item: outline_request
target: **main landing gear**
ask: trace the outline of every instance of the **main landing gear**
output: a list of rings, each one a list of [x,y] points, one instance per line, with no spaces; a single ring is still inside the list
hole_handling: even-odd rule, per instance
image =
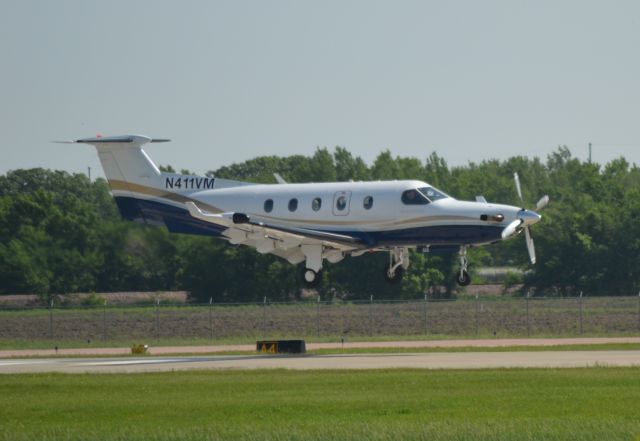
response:
[[[392,284],[396,284],[400,282],[406,269],[409,267],[409,253],[408,248],[400,247],[389,249],[389,263],[385,266],[384,275],[386,280]],[[459,251],[460,261],[460,269],[456,279],[457,283],[461,286],[468,286],[471,282],[471,277],[468,270],[467,246],[461,246]]]
[[[314,287],[318,285],[321,279],[321,271],[315,271],[309,268],[305,268],[303,274],[303,278],[304,284],[308,287]]]
[[[323,265],[323,260],[325,259],[331,263],[336,263],[340,261],[345,257],[345,253],[339,250],[333,249],[328,249],[318,244],[304,244],[306,245],[301,245],[300,250],[304,256],[305,264],[302,274],[302,280],[305,286],[310,288],[318,286],[322,278],[321,273]]]
[[[321,279],[322,261],[325,257],[332,262],[340,260],[345,256],[341,253],[334,255],[330,253],[324,253],[322,245],[302,245],[301,249],[305,256],[306,264],[303,270],[303,283],[308,287],[314,287],[318,285]],[[396,284],[400,282],[410,263],[409,252],[409,248],[405,247],[394,247],[389,250],[389,261],[384,270],[385,279],[392,284]],[[471,278],[468,270],[467,245],[462,245],[459,250],[460,262],[460,271],[456,278],[457,282],[460,286],[468,286],[471,282]]]
[[[310,288],[317,286],[321,279],[321,273],[323,257],[323,252],[324,250],[322,245],[314,244],[312,245],[302,245],[301,250],[305,257],[305,268],[303,272],[303,284]]]

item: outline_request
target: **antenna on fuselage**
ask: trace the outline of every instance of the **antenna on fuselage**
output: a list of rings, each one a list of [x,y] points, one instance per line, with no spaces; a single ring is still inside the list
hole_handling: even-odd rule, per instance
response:
[[[277,173],[273,173],[273,175],[276,180],[278,184],[287,184],[287,182],[281,175]]]

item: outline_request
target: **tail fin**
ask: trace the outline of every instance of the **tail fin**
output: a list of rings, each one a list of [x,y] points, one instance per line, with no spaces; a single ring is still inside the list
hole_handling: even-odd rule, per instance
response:
[[[169,139],[153,139],[145,136],[135,135],[128,135],[124,136],[101,137],[78,139],[70,143],[92,144],[96,149],[103,169],[122,217],[129,220],[134,220],[154,224],[162,223],[162,220],[145,214],[140,202],[154,196],[159,196],[159,190],[162,183],[162,173],[142,148],[143,145],[154,142],[167,142]]]
[[[121,214],[125,219],[142,221],[151,224],[169,224],[174,218],[182,213],[188,213],[184,205],[194,193],[215,188],[248,185],[241,182],[189,175],[162,173],[142,148],[145,144],[157,142],[168,142],[168,139],[155,139],[138,135],[86,138],[68,142],[93,145],[97,149],[99,158]]]
[[[161,179],[161,173],[158,168],[142,149],[143,145],[153,142],[168,142],[168,139],[154,139],[144,136],[131,136],[101,137],[80,139],[72,142],[90,144],[96,147],[105,174],[113,190],[126,191],[134,191],[131,187],[141,185],[152,188],[159,186]]]

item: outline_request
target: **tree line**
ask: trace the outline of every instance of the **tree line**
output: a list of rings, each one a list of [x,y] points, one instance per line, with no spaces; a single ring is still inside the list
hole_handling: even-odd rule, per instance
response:
[[[624,295],[637,294],[640,284],[640,169],[621,158],[603,165],[577,160],[566,147],[560,147],[544,160],[519,156],[451,167],[435,151],[425,159],[393,156],[390,151],[381,152],[370,166],[341,146],[332,151],[319,147],[312,156],[263,156],[207,172],[207,176],[274,184],[273,172],[281,175],[289,182],[318,182],[360,180],[416,179],[425,181],[458,199],[471,200],[482,194],[488,201],[519,205],[512,174],[518,171],[527,207],[532,208],[539,197],[547,193],[552,201],[543,212],[543,220],[532,228],[539,262],[530,267],[522,236],[498,244],[470,250],[471,269],[486,266],[513,266],[524,269],[524,289],[547,295]],[[145,291],[180,289],[190,291],[195,300],[223,302],[259,301],[265,296],[274,300],[296,300],[304,293],[297,268],[273,256],[256,253],[252,248],[231,245],[216,238],[170,234],[164,228],[150,227],[121,220],[105,179],[90,180],[84,175],[36,168],[11,171],[0,177],[0,293],[38,293],[44,300],[55,294],[82,292]],[[411,266],[400,285],[385,284],[382,269],[389,258],[386,253],[373,253],[325,266],[317,293],[324,298],[404,298],[453,294],[458,261],[457,255],[413,253]]]

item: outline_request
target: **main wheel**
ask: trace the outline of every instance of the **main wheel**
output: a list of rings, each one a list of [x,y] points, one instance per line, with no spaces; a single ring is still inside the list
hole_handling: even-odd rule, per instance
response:
[[[318,285],[320,281],[321,277],[320,276],[320,272],[316,272],[312,269],[306,268],[303,273],[303,280],[304,284],[308,287],[314,287]]]
[[[459,274],[457,278],[457,283],[461,286],[468,286],[471,282],[471,278],[469,274],[466,270],[462,270]]]
[[[404,271],[404,267],[400,266],[395,269],[393,273],[390,273],[391,268],[391,264],[388,264],[385,268],[384,274],[386,279],[388,283],[394,284],[399,283],[402,279]]]

